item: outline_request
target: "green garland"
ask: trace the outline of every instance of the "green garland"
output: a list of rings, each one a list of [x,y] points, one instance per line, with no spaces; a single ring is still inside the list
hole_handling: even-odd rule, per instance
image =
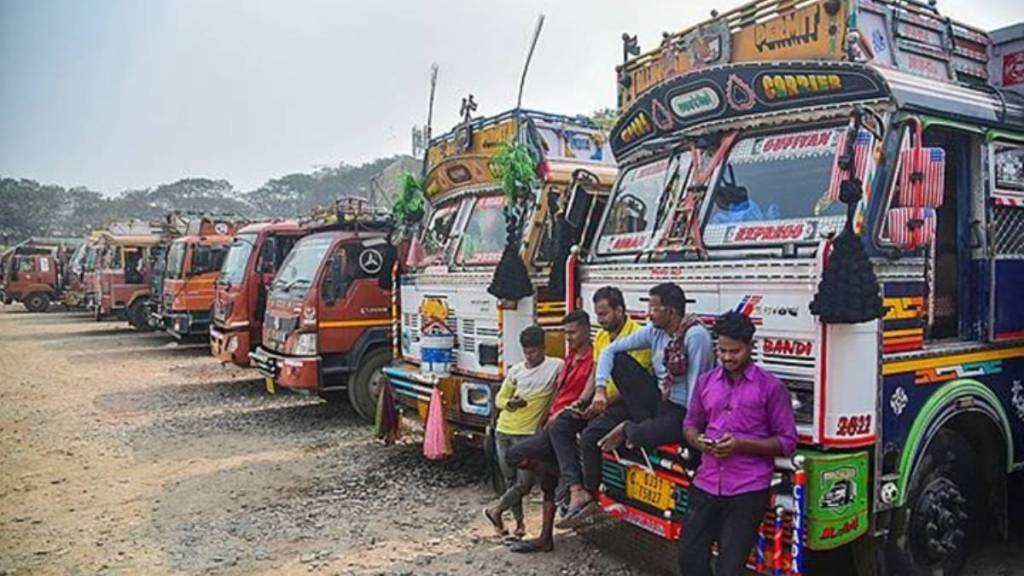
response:
[[[531,198],[537,182],[536,168],[537,162],[530,148],[524,144],[518,143],[504,143],[499,152],[493,159],[491,165],[491,171],[501,182],[502,190],[511,203],[516,203]]]
[[[425,202],[423,181],[414,174],[409,172],[404,172],[400,177],[399,192],[393,205],[393,213],[397,223],[406,224],[418,222],[423,217],[425,210]]]

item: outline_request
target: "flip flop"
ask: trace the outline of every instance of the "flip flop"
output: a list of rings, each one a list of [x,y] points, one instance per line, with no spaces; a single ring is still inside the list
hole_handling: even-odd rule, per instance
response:
[[[508,535],[508,531],[506,527],[501,522],[500,517],[497,519],[493,518],[489,513],[486,507],[482,510],[482,514],[487,521],[492,525],[495,531],[499,537],[503,537]]]
[[[545,546],[529,540],[514,542],[509,548],[510,552],[515,553],[527,553],[552,552],[554,548],[553,543],[549,543]]]
[[[596,500],[592,499],[586,503],[579,507],[574,509],[571,506],[564,517],[555,524],[555,527],[561,529],[571,529],[576,528],[598,511],[599,506]]]

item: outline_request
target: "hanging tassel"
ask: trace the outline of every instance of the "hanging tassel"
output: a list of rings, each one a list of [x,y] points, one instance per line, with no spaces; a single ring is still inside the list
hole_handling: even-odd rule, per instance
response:
[[[395,402],[391,387],[390,382],[386,382],[381,388],[378,399],[375,416],[375,434],[377,438],[384,440],[385,444],[390,445],[396,442],[398,438],[400,430],[397,411],[395,407]]]
[[[437,460],[450,456],[453,452],[448,434],[446,421],[444,417],[442,396],[439,389],[433,388],[427,416],[423,446],[423,452],[426,459]]]

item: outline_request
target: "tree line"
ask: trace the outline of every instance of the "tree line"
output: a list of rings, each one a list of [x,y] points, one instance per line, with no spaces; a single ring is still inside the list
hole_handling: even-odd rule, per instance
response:
[[[271,179],[255,190],[244,192],[238,190],[226,179],[186,178],[151,188],[124,191],[112,196],[80,186],[65,187],[53,184],[43,184],[31,179],[0,176],[0,245],[10,245],[32,237],[82,237],[89,231],[118,221],[159,218],[173,211],[231,215],[246,218],[290,217],[305,214],[316,207],[330,205],[339,196],[359,195],[385,206],[396,185],[401,170],[418,170],[419,162],[409,156],[398,155],[379,159],[356,166],[343,163],[333,167],[321,167],[309,173],[295,173]]]

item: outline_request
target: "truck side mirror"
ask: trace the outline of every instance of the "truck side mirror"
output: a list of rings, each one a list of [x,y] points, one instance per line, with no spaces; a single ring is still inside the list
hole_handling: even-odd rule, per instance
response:
[[[389,244],[384,250],[382,266],[377,275],[378,286],[383,290],[391,290],[393,287],[392,270],[398,257],[398,253],[397,248]]]
[[[890,240],[902,250],[910,251],[929,244],[934,240],[936,227],[936,214],[934,209],[930,208],[901,207],[890,209],[887,214]]]
[[[939,147],[911,147],[900,152],[899,165],[899,205],[905,207],[938,208],[942,205],[944,192],[945,150]]]

